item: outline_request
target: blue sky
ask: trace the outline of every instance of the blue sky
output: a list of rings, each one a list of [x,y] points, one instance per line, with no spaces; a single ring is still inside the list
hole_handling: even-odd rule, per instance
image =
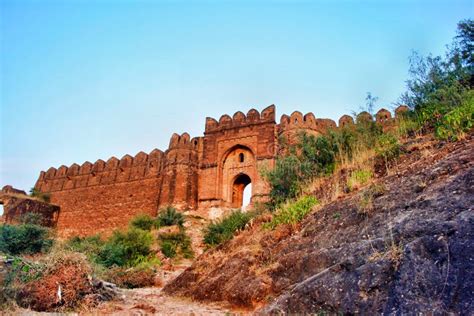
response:
[[[276,103],[278,116],[296,110],[334,119],[363,105],[368,90],[379,97],[379,105],[390,108],[403,91],[408,74],[408,57],[413,52],[441,54],[454,36],[457,22],[473,15],[473,1],[193,1],[5,1],[1,1],[0,171],[0,186],[7,184],[26,190],[33,186],[40,171],[50,167],[121,156],[158,148],[166,150],[172,132],[188,132],[193,136],[202,135],[206,115],[217,118],[226,113],[232,114],[238,110],[246,112],[253,107],[259,110]]]

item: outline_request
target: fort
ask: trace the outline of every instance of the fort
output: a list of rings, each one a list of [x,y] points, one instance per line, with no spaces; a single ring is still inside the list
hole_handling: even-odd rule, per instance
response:
[[[366,120],[374,120],[368,112],[359,113],[355,122],[351,116],[345,115],[340,118],[338,124],[332,120],[316,118],[311,112],[305,115],[297,111],[289,115],[282,115],[278,124],[276,120],[275,106],[271,105],[260,112],[252,108],[246,115],[239,111],[232,116],[224,115],[218,120],[206,117],[204,136],[191,138],[188,133],[172,134],[168,148],[165,152],[155,149],[148,154],[140,152],[134,156],[126,155],[119,159],[113,156],[106,161],[100,159],[93,163],[87,161],[80,165],[62,166],[42,171],[35,185],[35,189],[42,192],[48,192],[51,197],[51,203],[60,207],[56,222],[58,233],[61,237],[102,233],[108,234],[115,228],[125,227],[131,219],[138,214],[147,214],[155,216],[162,207],[171,205],[182,211],[191,210],[203,217],[212,218],[215,209],[229,209],[242,207],[244,187],[251,184],[251,203],[266,200],[270,189],[260,173],[261,169],[274,167],[278,148],[278,138],[284,136],[292,143],[299,131],[305,131],[310,134],[318,135],[335,128],[348,127]],[[388,129],[402,112],[408,109],[405,105],[396,108],[394,119],[389,111],[382,109],[375,116],[376,122]]]

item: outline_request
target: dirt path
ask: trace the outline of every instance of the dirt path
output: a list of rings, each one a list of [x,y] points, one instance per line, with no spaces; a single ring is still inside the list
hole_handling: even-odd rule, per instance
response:
[[[236,312],[225,308],[226,307],[216,304],[203,304],[184,298],[172,297],[162,293],[161,288],[140,288],[142,289],[122,290],[123,295],[123,299],[119,301],[108,302],[100,306],[99,310],[93,311],[101,314],[128,315],[132,314],[137,315],[153,314],[162,315],[223,315]]]
[[[202,303],[194,301],[188,298],[170,296],[162,292],[162,288],[155,287],[153,288],[121,289],[119,293],[123,296],[119,299],[101,304],[98,308],[87,313],[114,315],[148,315],[152,314],[159,315],[216,315],[237,314],[241,315],[246,314],[239,311],[233,310],[223,304],[213,303]],[[189,266],[192,264],[192,260],[184,260],[179,266],[175,266],[170,270],[162,270],[162,278],[164,285],[171,281],[185,270]]]

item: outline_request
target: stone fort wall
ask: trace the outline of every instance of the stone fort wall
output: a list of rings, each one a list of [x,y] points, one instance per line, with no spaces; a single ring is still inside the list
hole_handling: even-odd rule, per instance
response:
[[[126,227],[131,218],[138,214],[156,215],[161,207],[172,205],[181,210],[196,210],[207,217],[209,209],[238,207],[242,197],[241,189],[248,181],[252,182],[252,202],[265,200],[270,188],[261,177],[259,170],[263,168],[272,168],[276,157],[278,137],[284,136],[293,141],[298,132],[303,130],[315,135],[323,133],[329,129],[350,126],[364,120],[373,120],[372,116],[365,112],[358,115],[355,121],[351,116],[345,115],[339,119],[338,125],[333,120],[316,118],[311,112],[305,115],[297,111],[289,115],[282,115],[278,124],[275,119],[275,106],[271,105],[261,112],[252,109],[246,114],[238,112],[231,117],[225,114],[218,120],[206,118],[204,136],[191,138],[188,133],[172,135],[168,149],[164,152],[156,149],[148,154],[140,152],[134,156],[126,155],[120,159],[113,157],[105,161],[100,159],[93,163],[85,161],[82,165],[74,164],[68,167],[51,168],[41,172],[35,187],[42,192],[50,192],[52,204],[61,206],[57,223],[59,236],[64,237],[79,235],[83,236],[99,233],[109,234],[115,228]],[[396,109],[394,119],[389,111],[383,109],[376,113],[375,120],[385,128],[390,128],[399,114],[407,109],[404,105]]]

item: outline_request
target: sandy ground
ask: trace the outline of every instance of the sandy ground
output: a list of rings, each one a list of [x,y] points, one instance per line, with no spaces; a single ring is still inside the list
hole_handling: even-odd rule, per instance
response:
[[[207,315],[216,315],[245,314],[231,309],[222,304],[212,303],[200,303],[187,298],[176,297],[170,296],[162,292],[162,288],[153,287],[155,288],[141,288],[128,290],[124,289],[120,290],[122,297],[118,300],[103,303],[96,309],[86,313],[114,315]],[[169,282],[177,276],[192,263],[190,261],[185,261],[179,266],[175,267],[174,271],[163,271],[162,278],[165,284]]]
[[[109,302],[101,305],[98,310],[93,311],[93,313],[120,315],[147,315],[151,314],[160,315],[223,315],[237,313],[222,306],[215,304],[204,304],[192,301],[190,299],[173,297],[168,296],[161,292],[161,289],[155,288],[141,288],[143,289],[123,290],[123,300],[119,301]]]

